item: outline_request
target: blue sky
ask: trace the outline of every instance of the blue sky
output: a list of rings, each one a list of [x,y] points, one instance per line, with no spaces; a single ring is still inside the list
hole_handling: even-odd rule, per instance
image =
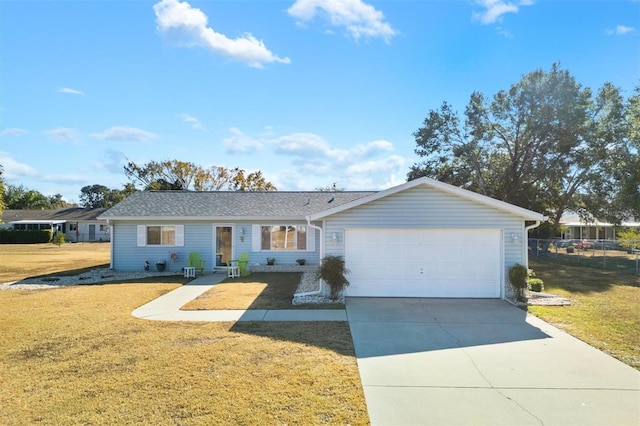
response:
[[[77,202],[82,186],[96,184],[119,189],[128,182],[123,170],[124,164],[177,159],[204,167],[221,166],[260,171],[281,190],[311,190],[334,183],[349,190],[381,189],[404,182],[410,165],[418,161],[413,135],[429,112],[446,100],[462,113],[473,90],[490,96],[516,82],[525,74],[539,68],[547,70],[557,61],[585,86],[595,89],[609,81],[629,95],[640,82],[640,1],[460,0],[364,1],[360,0],[160,1],[61,1],[1,0],[0,5],[0,159],[6,183],[33,188],[47,195],[62,194],[67,201]]]

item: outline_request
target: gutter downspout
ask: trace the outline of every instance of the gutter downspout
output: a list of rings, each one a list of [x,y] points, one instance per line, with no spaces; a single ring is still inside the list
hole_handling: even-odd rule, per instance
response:
[[[320,234],[319,250],[320,254],[320,259],[324,258],[324,233],[323,228],[319,227],[315,225],[311,224],[310,217],[308,216],[304,216],[307,222],[307,226],[319,230]],[[296,294],[295,296],[306,296],[323,294],[323,285],[322,281],[319,281],[320,286],[319,290],[310,292]]]
[[[110,265],[109,269],[113,270],[114,264],[113,266],[114,254],[113,233],[113,227],[110,223],[109,219],[106,220],[106,222],[109,227],[110,237],[109,235],[110,253]]]
[[[527,239],[527,243],[524,245],[523,250],[523,256],[525,260],[525,267],[528,269],[529,258],[528,253],[528,234],[529,230],[536,228],[541,225],[539,224],[542,222],[538,220],[532,225],[525,227],[525,238]]]

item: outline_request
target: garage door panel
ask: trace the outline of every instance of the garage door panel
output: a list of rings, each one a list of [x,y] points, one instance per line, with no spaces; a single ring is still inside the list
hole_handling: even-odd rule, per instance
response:
[[[351,274],[347,277],[351,283],[346,292],[347,296],[413,297],[500,297],[502,254],[501,231],[496,229],[433,230],[415,229],[404,230],[390,229],[348,229],[346,233],[345,259]]]

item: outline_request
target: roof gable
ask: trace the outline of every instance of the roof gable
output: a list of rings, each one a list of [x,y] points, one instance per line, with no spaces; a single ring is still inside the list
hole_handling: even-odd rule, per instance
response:
[[[521,217],[526,220],[544,221],[545,217],[541,214],[495,199],[460,188],[427,177],[423,177],[382,191],[374,193],[348,203],[343,204],[313,215],[309,215],[309,220],[318,220],[373,201],[378,200],[403,191],[422,185],[481,204]]]

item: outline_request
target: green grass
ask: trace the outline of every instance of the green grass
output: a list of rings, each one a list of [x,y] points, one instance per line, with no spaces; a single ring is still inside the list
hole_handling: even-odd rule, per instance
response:
[[[529,306],[528,311],[546,321],[635,368],[640,370],[640,298],[640,277],[616,269],[601,269],[598,264],[584,264],[580,265],[563,263],[561,258],[530,258],[530,266],[539,278],[543,279],[546,292],[569,298],[572,306]]]
[[[186,304],[180,309],[187,310],[216,310],[235,309],[239,310],[250,309],[269,309],[273,310],[284,309],[344,309],[344,304],[339,303],[292,305],[292,299],[300,281],[302,273],[286,273],[266,272],[264,273],[254,273],[247,277],[229,278],[214,287],[196,299]]]

